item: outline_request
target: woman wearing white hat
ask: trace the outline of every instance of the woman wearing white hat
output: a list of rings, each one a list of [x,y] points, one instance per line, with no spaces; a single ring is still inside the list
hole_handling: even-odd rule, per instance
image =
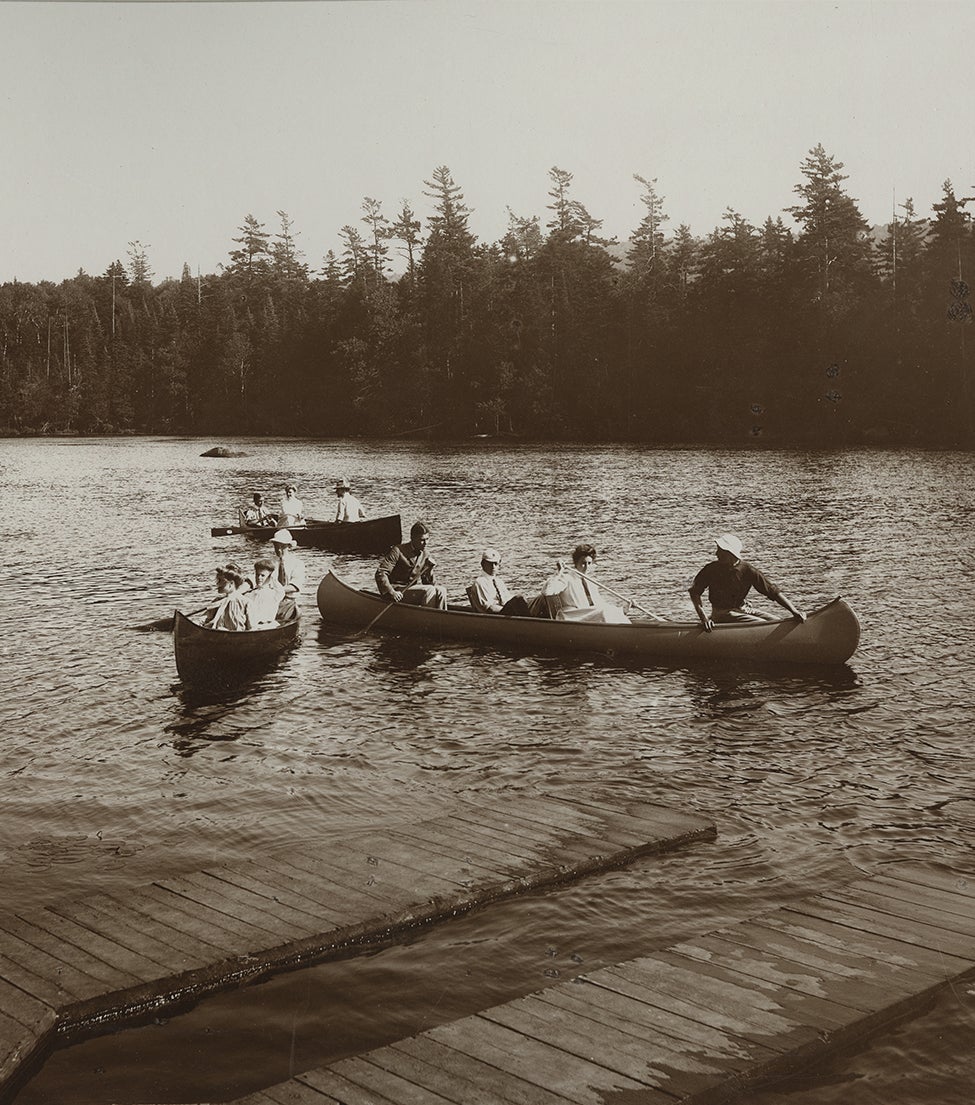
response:
[[[689,590],[691,600],[705,630],[710,632],[716,623],[752,622],[776,620],[771,616],[749,609],[745,601],[751,588],[780,605],[800,621],[805,621],[805,615],[770,581],[755,567],[741,559],[742,543],[734,534],[725,534],[715,539],[716,559],[703,567],[696,576]],[[711,607],[710,616],[705,612],[701,601],[706,589]]]

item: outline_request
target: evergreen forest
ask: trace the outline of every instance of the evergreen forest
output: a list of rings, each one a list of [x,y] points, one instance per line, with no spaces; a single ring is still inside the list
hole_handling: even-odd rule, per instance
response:
[[[470,210],[447,165],[436,168],[422,187],[431,214],[422,220],[406,200],[395,214],[369,196],[315,269],[308,263],[289,215],[281,210],[274,230],[247,214],[219,271],[154,282],[148,247],[136,241],[98,277],[82,272],[61,282],[0,284],[0,432],[7,434],[181,434],[464,438],[479,435],[548,440],[777,446],[903,445],[973,446],[971,275],[975,262],[971,196],[958,196],[950,180],[927,207],[905,198],[886,226],[872,229],[844,185],[843,165],[818,144],[800,166],[791,204],[756,226],[729,207],[717,229],[699,238],[685,224],[672,228],[655,178],[634,176],[644,216],[625,242],[601,236],[602,223],[573,192],[573,173],[553,166],[545,215],[508,213],[508,230],[497,243],[480,242],[469,228]]]

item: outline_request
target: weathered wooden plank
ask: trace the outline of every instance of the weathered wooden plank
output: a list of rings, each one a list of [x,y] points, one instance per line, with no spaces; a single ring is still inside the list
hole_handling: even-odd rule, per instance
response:
[[[476,1015],[430,1030],[430,1037],[536,1085],[550,1090],[579,1105],[602,1105],[604,1092],[645,1089],[644,1084],[541,1042],[524,1038],[519,1034]]]
[[[321,860],[295,855],[286,859],[275,857],[273,870],[277,870],[285,881],[282,885],[289,886],[293,884],[299,892],[307,894],[315,901],[321,895],[326,895],[322,900],[327,908],[347,907],[358,917],[364,918],[382,915],[390,906],[390,894],[381,888],[357,885],[359,878],[334,867],[327,868]],[[251,865],[261,869],[261,864]]]
[[[617,808],[610,800],[601,800],[588,795],[577,800],[574,795],[571,804],[581,808],[599,810],[605,815],[631,827],[633,831],[655,834],[659,836],[683,836],[700,832],[712,836],[716,835],[716,826],[705,817],[668,808],[655,803],[626,801]],[[567,800],[556,796],[555,801],[567,802]]]
[[[523,863],[528,868],[535,868],[546,861],[542,850],[558,842],[558,834],[552,833],[545,838],[527,839],[523,832],[517,832],[491,821],[476,818],[472,813],[454,815],[451,821],[458,835],[467,842],[484,843],[501,852],[510,854],[512,858]]]
[[[409,1082],[438,1094],[453,1105],[470,1105],[475,1101],[480,1105],[507,1105],[508,1098],[503,1097],[486,1084],[476,1086],[468,1079],[463,1079],[445,1069],[399,1049],[393,1045],[371,1052],[365,1057],[368,1061],[402,1077]]]
[[[720,994],[710,989],[699,979],[692,988],[685,988],[681,981],[674,981],[673,973],[654,969],[654,960],[638,960],[604,969],[590,979],[600,985],[613,986],[623,993],[714,1029],[746,1041],[752,1041],[777,1052],[788,1051],[794,1042],[789,1034],[798,1026],[776,1013],[765,1013],[761,1025],[756,1024],[752,1008],[739,1001],[726,1003]],[[808,1033],[802,1033],[801,1043],[808,1039]]]
[[[842,952],[861,956],[866,961],[873,959],[890,969],[908,969],[923,972],[936,979],[951,973],[959,974],[969,968],[968,960],[894,938],[890,935],[856,930],[832,920],[781,911],[755,919],[751,924],[821,945],[830,953]]]
[[[946,903],[944,895],[920,895],[921,901],[912,901],[909,896],[889,894],[882,886],[874,889],[842,887],[818,896],[821,901],[838,901],[889,913],[906,920],[926,922],[969,937],[975,936],[975,905],[968,903],[968,914],[963,914],[949,908],[950,902]],[[967,898],[958,900],[967,903]]]
[[[403,1103],[392,1100],[374,1091],[364,1089],[341,1074],[333,1067],[306,1072],[297,1077],[297,1081],[333,1098],[342,1105],[403,1105]]]
[[[267,900],[269,909],[282,908],[295,911],[317,932],[329,931],[339,923],[333,914],[328,914],[322,904],[296,891],[271,882],[268,874],[259,874],[252,864],[247,869],[237,868],[211,869],[210,874],[234,885],[247,889]]]
[[[15,1027],[18,1035],[24,1028],[34,1032],[45,1031],[53,1022],[56,1012],[48,1005],[25,993],[5,980],[0,979],[0,1015],[9,1020]]]
[[[351,852],[345,849],[336,849],[324,861],[296,854],[289,862],[315,877],[326,878],[339,885],[346,885],[352,890],[368,893],[378,898],[386,910],[399,910],[409,903],[427,900],[431,895],[419,873],[382,862],[380,857],[364,852]]]
[[[428,822],[403,830],[391,830],[391,835],[406,844],[415,843],[429,851],[437,851],[449,857],[463,869],[467,868],[474,877],[503,881],[511,878],[521,869],[500,851],[479,846],[473,847],[457,834],[452,835],[438,833]]]
[[[801,941],[785,933],[777,934],[760,926],[747,923],[714,933],[713,938],[732,946],[739,946],[745,953],[759,958],[760,963],[767,957],[776,957],[787,970],[809,971],[820,987],[829,987],[833,999],[865,1010],[879,1007],[892,993],[905,995],[930,984],[930,980],[919,972],[901,967],[887,967],[884,984],[878,981],[873,962],[837,950],[828,954],[821,945],[808,941]],[[749,965],[749,970],[773,982],[781,967],[773,960],[766,972],[762,966]],[[686,954],[685,948],[696,946],[698,940],[689,945],[679,944],[673,949]],[[802,989],[802,984],[795,984],[793,988]]]
[[[767,1012],[775,1016],[783,1016],[804,1030],[808,1028],[816,1034],[844,1027],[857,1020],[862,1012],[828,998],[799,993],[793,989],[781,987],[753,976],[746,979],[740,974],[714,962],[691,961],[670,951],[661,951],[654,956],[655,962],[672,966],[682,973],[689,970],[700,977],[706,986],[721,994],[721,1000],[734,1000],[739,992],[755,1011],[757,1023],[763,1024]]]
[[[183,928],[175,928],[172,910],[167,910],[158,903],[151,905],[144,901],[144,911],[134,907],[139,894],[129,891],[123,900],[105,894],[99,894],[82,900],[85,907],[102,916],[119,918],[124,924],[158,942],[183,951],[199,965],[206,965],[214,961],[214,957],[223,955],[225,949],[200,938]],[[74,903],[66,903],[65,906],[50,907],[61,913],[66,908],[73,909]]]
[[[131,916],[120,912],[109,914],[94,908],[86,901],[74,901],[47,907],[52,913],[84,927],[126,948],[160,964],[160,968],[175,974],[179,974],[203,966],[208,961],[208,957],[174,948],[168,941],[161,941],[149,933],[146,927],[137,927],[131,923]]]
[[[449,887],[443,893],[456,894],[468,893],[472,885],[487,884],[500,878],[497,873],[457,856],[451,848],[443,848],[424,840],[409,830],[392,830],[383,836],[382,849],[376,852],[381,861],[409,866],[422,874],[442,879]]]
[[[822,997],[862,1012],[881,1007],[894,993],[905,994],[912,988],[890,982],[885,988],[865,979],[851,979],[821,971],[813,971],[808,966],[786,958],[768,949],[752,949],[742,944],[714,935],[675,945],[670,951],[696,961],[711,962],[741,974],[745,978],[755,978],[777,986],[813,996]]]
[[[506,847],[515,855],[524,854],[531,862],[533,868],[548,867],[556,871],[587,867],[597,862],[604,856],[616,853],[610,846],[599,849],[591,840],[535,824],[517,823],[510,819],[503,820],[487,810],[479,815],[472,811],[456,815],[458,822],[464,822],[482,833],[489,833],[500,847]]]
[[[52,1030],[57,1016],[50,1009],[44,1018],[35,1025],[26,1026],[0,1012],[0,1088],[15,1074],[21,1063],[37,1051],[39,1045],[48,1032]]]
[[[457,871],[457,865],[447,857],[436,855],[416,847],[406,845],[387,834],[356,838],[356,847],[364,849],[368,857],[377,862],[375,866],[396,871],[398,881],[410,875],[414,881],[402,883],[409,889],[424,887],[424,897],[455,895],[466,889],[469,878]]]
[[[296,1079],[267,1088],[264,1092],[267,1099],[267,1105],[334,1105],[342,1105],[342,1103],[307,1084]],[[233,1105],[241,1105],[238,1101]]]
[[[124,904],[135,912],[156,920],[172,930],[177,940],[181,934],[186,934],[187,938],[212,947],[216,958],[241,954],[251,949],[253,945],[251,941],[219,923],[223,916],[211,910],[197,907],[194,903],[161,887],[150,884],[141,887],[136,891],[125,891]],[[106,895],[108,903],[113,900],[113,895]]]
[[[936,903],[938,907],[949,913],[957,913],[964,917],[971,917],[975,911],[975,897],[960,890],[930,887],[911,880],[902,880],[881,876],[865,880],[860,880],[841,889],[866,890],[917,904]]]
[[[779,1057],[779,1053],[754,1042],[644,1002],[628,994],[599,985],[595,975],[592,981],[584,985],[566,985],[549,988],[535,995],[539,1000],[568,1009],[644,1039],[659,1041],[668,1049],[690,1057],[691,1062],[719,1060],[726,1069],[736,1071],[751,1067],[757,1068]]]
[[[968,872],[959,872],[949,869],[931,866],[925,866],[901,861],[884,868],[885,877],[914,883],[934,889],[938,889],[965,895],[971,897],[975,897],[975,874]]]
[[[886,935],[936,951],[941,951],[963,958],[972,951],[972,941],[960,934],[918,921],[905,921],[890,914],[853,905],[847,906],[840,902],[812,900],[794,903],[787,912],[803,917],[816,917],[837,922],[855,930]]]
[[[564,1099],[544,1087],[457,1050],[446,1044],[423,1035],[393,1044],[391,1048],[435,1066],[457,1083],[459,1090],[457,1105],[480,1105],[480,1094],[487,1088],[501,1096],[506,1105],[564,1105]],[[485,1097],[485,1105],[490,1104]]]
[[[531,996],[483,1011],[479,1015],[529,1038],[548,1044],[572,1055],[631,1078],[647,1087],[643,1092],[646,1105],[673,1105],[673,1100],[707,1088],[717,1076],[725,1073],[720,1065],[693,1058],[665,1045],[664,1038],[644,1039],[566,1008],[560,1008]]]
[[[234,915],[232,904],[215,896],[209,901],[205,892],[192,882],[183,877],[174,877],[157,881],[152,885],[172,896],[178,902],[182,902],[182,908],[200,917],[247,940],[251,948],[264,948],[278,936],[270,927]]]
[[[6,924],[14,919],[4,914],[0,919],[0,957],[5,963],[9,962],[21,970],[50,980],[55,989],[72,1000],[80,1000],[105,992],[105,983],[47,950],[40,948],[5,929]],[[36,994],[42,1001],[44,995]]]
[[[5,955],[0,954],[0,977],[49,1007],[56,1010],[74,999],[73,995],[60,985],[57,979],[42,975],[16,962]]]
[[[287,939],[310,935],[317,935],[321,930],[321,925],[317,919],[303,911],[294,908],[256,889],[243,885],[244,879],[236,880],[230,870],[210,869],[193,876],[193,881],[207,894],[215,893],[233,905],[239,915],[260,924],[274,923],[277,932]]]
[[[54,936],[45,929],[8,914],[0,918],[0,928],[55,960],[61,969],[55,972],[65,987],[74,991],[78,986],[88,994],[105,993],[112,989],[122,990],[138,984],[140,979],[130,973],[109,965],[90,953]],[[15,958],[14,945],[4,945],[3,950],[10,958]],[[86,978],[95,980],[98,986],[92,987],[86,983]],[[69,975],[63,967],[72,968],[74,973]],[[39,965],[45,962],[38,958],[35,962]],[[50,961],[44,965],[51,969]],[[20,962],[20,952],[15,956]],[[24,965],[31,966],[29,961]]]
[[[259,904],[266,901],[249,892],[239,889],[210,876],[205,872],[189,872],[175,879],[157,880],[157,884],[174,891],[191,900],[214,909],[238,922],[244,922],[263,933],[268,947],[274,940],[293,939],[295,932],[294,926],[280,919]]]
[[[166,966],[155,959],[131,950],[118,943],[114,938],[105,937],[91,928],[60,916],[47,909],[39,909],[18,916],[22,921],[45,931],[61,942],[61,946],[72,945],[76,948],[95,957],[107,966],[119,969],[140,982],[158,978],[166,971]]]
[[[387,1070],[364,1057],[344,1060],[334,1065],[331,1069],[370,1094],[379,1095],[385,1100],[412,1105],[454,1105],[449,1099],[426,1087],[412,1083],[398,1074]]]
[[[571,806],[550,808],[533,800],[529,805],[513,808],[486,798],[484,802],[470,807],[470,812],[477,812],[484,820],[492,816],[505,827],[516,829],[529,839],[535,839],[544,833],[558,849],[570,854],[595,857],[616,855],[627,848],[606,837],[601,819],[590,814],[582,814]]]

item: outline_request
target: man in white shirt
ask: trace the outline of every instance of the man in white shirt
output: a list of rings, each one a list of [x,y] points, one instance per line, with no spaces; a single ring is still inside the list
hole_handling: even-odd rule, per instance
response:
[[[335,522],[355,522],[365,519],[366,515],[358,499],[352,495],[348,481],[343,478],[336,483],[335,488],[338,499],[337,510],[335,518]]]
[[[277,625],[279,608],[284,595],[284,588],[275,576],[276,568],[275,562],[269,559],[260,559],[254,563],[255,587],[245,596],[246,622],[246,629],[268,628]]]
[[[272,540],[275,568],[274,577],[285,593],[278,614],[278,620],[285,621],[293,617],[296,610],[295,596],[303,590],[305,583],[305,571],[303,563],[292,551],[298,544],[287,529],[280,529],[274,533]]]
[[[529,605],[522,595],[512,596],[506,582],[496,573],[500,563],[500,555],[492,547],[483,551],[481,561],[482,571],[468,590],[470,601],[475,612],[497,614],[508,616],[529,616]]]

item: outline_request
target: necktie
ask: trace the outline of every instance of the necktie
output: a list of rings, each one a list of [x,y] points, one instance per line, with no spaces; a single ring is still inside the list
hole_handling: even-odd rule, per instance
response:
[[[585,590],[586,597],[590,606],[595,606],[585,578],[581,576],[584,592]]]
[[[502,606],[504,602],[497,580],[493,580],[496,593],[498,601]]]

